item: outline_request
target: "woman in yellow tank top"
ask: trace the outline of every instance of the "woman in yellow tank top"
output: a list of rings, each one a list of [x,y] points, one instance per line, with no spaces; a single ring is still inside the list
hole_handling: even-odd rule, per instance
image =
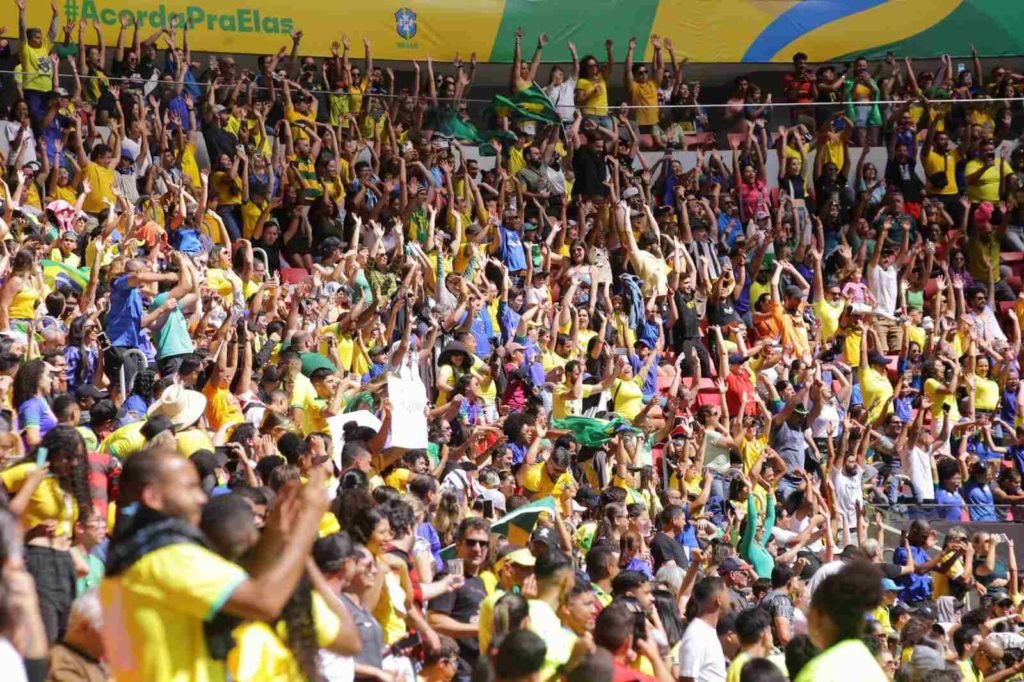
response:
[[[8,330],[13,320],[31,320],[36,318],[36,308],[44,293],[44,289],[41,274],[36,265],[33,253],[29,250],[20,250],[15,254],[11,273],[0,290],[0,329]]]

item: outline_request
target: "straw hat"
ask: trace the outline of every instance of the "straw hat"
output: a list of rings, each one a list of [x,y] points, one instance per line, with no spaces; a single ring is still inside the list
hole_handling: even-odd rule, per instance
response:
[[[164,415],[169,418],[176,430],[184,428],[191,425],[201,417],[205,409],[207,401],[202,393],[174,384],[164,390],[159,400],[148,408],[148,416]]]

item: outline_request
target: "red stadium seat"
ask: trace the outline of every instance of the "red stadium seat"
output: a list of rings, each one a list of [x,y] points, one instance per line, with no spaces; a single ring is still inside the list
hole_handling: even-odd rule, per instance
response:
[[[307,277],[309,276],[309,272],[304,268],[283,267],[279,270],[282,283],[291,284],[297,284],[303,281]]]

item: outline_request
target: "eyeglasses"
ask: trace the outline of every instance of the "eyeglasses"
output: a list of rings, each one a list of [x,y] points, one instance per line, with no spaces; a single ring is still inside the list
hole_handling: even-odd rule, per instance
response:
[[[470,547],[487,547],[489,544],[489,540],[476,540],[467,538],[463,539],[463,543]]]

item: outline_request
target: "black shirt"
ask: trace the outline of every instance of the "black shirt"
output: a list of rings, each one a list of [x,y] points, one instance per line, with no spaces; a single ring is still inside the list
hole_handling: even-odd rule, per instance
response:
[[[661,566],[669,561],[674,561],[677,566],[681,568],[686,568],[688,564],[688,560],[685,552],[681,544],[675,538],[660,530],[651,540],[650,550],[654,565],[655,573],[659,570]]]
[[[572,195],[576,197],[582,196],[586,197],[607,195],[608,188],[603,184],[607,176],[607,169],[604,154],[600,154],[587,147],[583,147],[574,154],[573,161],[573,168],[575,175],[575,181],[573,186]]]
[[[483,582],[478,576],[465,576],[465,582],[458,590],[444,594],[430,601],[428,611],[446,615],[461,623],[474,624],[478,622],[480,603],[488,596]],[[479,642],[476,636],[457,639],[460,657],[458,679],[468,680],[479,657]],[[444,572],[437,576],[435,580],[445,577],[448,573]]]

